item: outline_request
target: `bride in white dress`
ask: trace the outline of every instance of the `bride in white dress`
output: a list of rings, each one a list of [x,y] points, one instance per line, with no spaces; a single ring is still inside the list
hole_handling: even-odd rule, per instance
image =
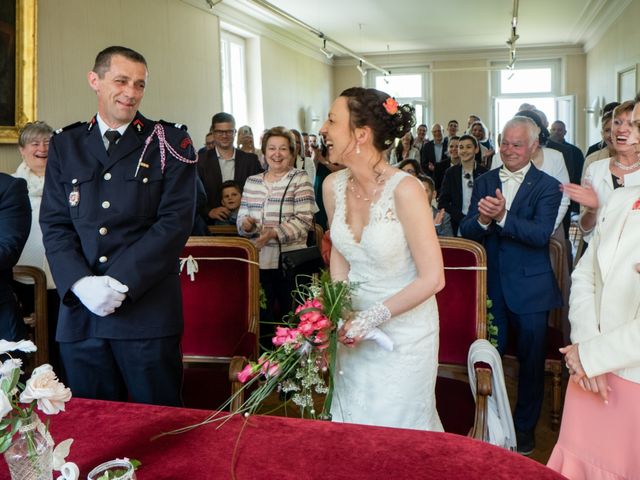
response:
[[[327,177],[323,186],[323,196],[329,220],[333,245],[330,264],[332,278],[357,283],[353,300],[355,317],[345,323],[338,333],[339,340],[334,395],[331,413],[334,421],[437,431],[443,431],[435,406],[435,384],[437,372],[439,323],[435,295],[444,285],[443,261],[426,195],[420,181],[388,164],[383,153],[395,138],[401,138],[415,123],[411,106],[400,106],[387,94],[373,89],[351,88],[342,92],[332,106],[327,120],[320,131],[328,147],[329,161],[348,167]],[[392,351],[364,338],[377,328],[385,333],[394,345]]]

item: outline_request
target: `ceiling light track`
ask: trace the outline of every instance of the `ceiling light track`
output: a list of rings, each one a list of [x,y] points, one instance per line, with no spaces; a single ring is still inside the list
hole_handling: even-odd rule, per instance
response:
[[[285,19],[292,23],[302,27],[323,40],[323,46],[320,50],[329,58],[333,58],[333,52],[326,49],[328,41],[332,47],[350,56],[359,62],[357,67],[361,74],[366,75],[366,70],[363,65],[367,66],[386,75],[390,75],[390,71],[386,70],[371,62],[345,46],[327,36],[321,31],[297,18],[276,6],[264,0],[251,0],[251,2],[256,4]]]

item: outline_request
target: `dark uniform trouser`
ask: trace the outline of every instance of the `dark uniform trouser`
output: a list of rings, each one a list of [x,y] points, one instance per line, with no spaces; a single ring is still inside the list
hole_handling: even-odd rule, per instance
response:
[[[130,398],[133,402],[172,406],[181,406],[182,363],[180,348],[180,337],[176,336],[148,339],[122,340],[91,338],[75,342],[60,342],[60,351],[69,386],[76,397],[118,401],[125,401]]]

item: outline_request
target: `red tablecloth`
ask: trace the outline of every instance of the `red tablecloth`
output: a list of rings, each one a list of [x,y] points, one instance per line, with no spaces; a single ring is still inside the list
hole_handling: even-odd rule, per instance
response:
[[[555,479],[564,478],[532,460],[490,445],[457,435],[264,416],[251,417],[240,434],[245,419],[238,416],[219,428],[211,424],[180,435],[150,440],[154,435],[201,421],[207,415],[207,411],[78,399],[73,399],[67,406],[67,411],[51,418],[51,432],[56,443],[68,438],[75,438],[68,460],[78,463],[83,480],[90,469],[106,460],[124,456],[140,460],[143,464],[137,474],[139,480],[262,479],[394,479],[417,478],[442,479]],[[0,479],[9,479],[7,466],[0,468]]]

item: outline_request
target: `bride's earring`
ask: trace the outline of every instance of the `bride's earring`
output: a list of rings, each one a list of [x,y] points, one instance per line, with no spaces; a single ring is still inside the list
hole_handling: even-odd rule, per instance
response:
[[[358,155],[361,153],[359,144],[357,142],[356,146],[356,150],[355,150]]]

